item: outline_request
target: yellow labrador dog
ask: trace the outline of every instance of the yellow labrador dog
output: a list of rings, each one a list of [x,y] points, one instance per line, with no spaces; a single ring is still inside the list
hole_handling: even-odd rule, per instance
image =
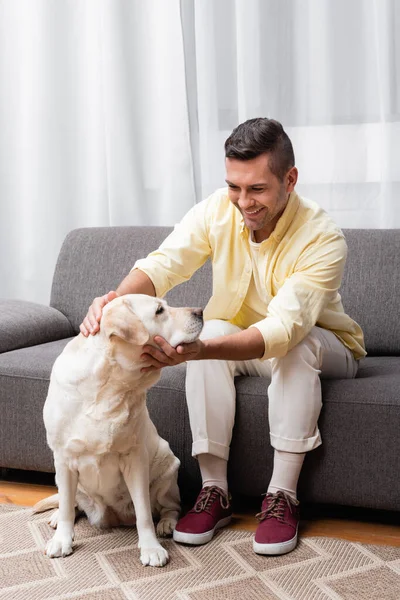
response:
[[[179,516],[180,500],[177,478],[179,461],[173,454],[167,442],[159,436],[149,416],[146,404],[146,392],[160,377],[160,371],[140,372],[147,363],[140,360],[143,344],[152,344],[155,336],[162,336],[173,346],[196,341],[203,327],[202,309],[170,308],[164,300],[137,294],[118,297],[105,306],[100,324],[100,334],[86,338],[81,334],[69,342],[54,364],[43,413],[48,443],[54,454],[58,494],[37,503],[33,511],[38,512],[59,506],[49,523],[57,530],[44,551],[50,557],[68,556],[73,550],[75,510],[84,511],[91,524],[100,527],[137,524],[141,561],[143,565],[162,566],[168,562],[168,553],[157,540],[152,515],[158,517],[157,534],[163,536],[171,534]]]

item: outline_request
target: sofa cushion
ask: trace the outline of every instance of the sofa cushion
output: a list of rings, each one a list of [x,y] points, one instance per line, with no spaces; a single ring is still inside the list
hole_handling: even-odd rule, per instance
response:
[[[398,471],[398,432],[400,428],[400,357],[367,357],[361,361],[357,379],[322,380],[323,406],[319,422],[322,439],[322,445],[312,452],[307,453],[299,484],[299,492],[302,500],[396,510],[400,510],[400,481],[395,475]],[[237,401],[236,419],[230,454],[230,490],[255,495],[265,493],[272,473],[273,454],[268,435],[268,421],[266,392],[269,381],[263,378],[251,377],[240,377],[236,379]],[[387,483],[390,479],[391,485],[389,490]]]
[[[398,433],[400,429],[400,357],[368,357],[361,362],[357,380],[322,380],[324,404],[319,422],[324,445],[307,454],[300,481],[300,495],[303,500],[354,505],[395,510],[400,510],[400,483],[397,477]],[[42,414],[42,409],[47,392],[52,364],[68,340],[63,340],[0,355],[0,403],[1,419],[0,452],[2,466],[13,468],[53,471],[53,459],[46,442]],[[232,492],[254,496],[265,492],[272,472],[273,454],[268,435],[268,379],[255,377],[238,377],[235,381],[237,393],[237,409],[229,465],[229,479]],[[149,413],[161,436],[168,440],[172,449],[181,461],[180,484],[183,496],[187,497],[199,490],[200,478],[197,462],[191,455],[191,433],[185,397],[185,365],[163,368],[160,380],[148,393]],[[386,486],[389,478],[392,486]]]
[[[311,498],[313,502],[324,502],[399,511],[400,507],[400,480],[398,476],[398,433],[400,429],[400,357],[367,357],[361,364],[358,376],[355,380],[338,380],[334,382],[323,382],[324,409],[321,414],[320,425],[323,443],[321,447],[307,455],[303,478],[300,491]]]
[[[42,413],[45,399],[47,394],[52,366],[57,357],[71,338],[66,339],[0,354],[0,409],[1,419],[0,452],[0,466],[11,468],[54,472],[53,455],[47,445]],[[183,469],[188,471],[183,485],[187,488],[196,489],[199,482],[197,463],[191,456],[189,452],[191,436],[185,397],[185,365],[163,369],[160,381],[151,391],[148,398],[149,412],[161,435],[169,441],[174,452],[181,460]]]
[[[341,288],[342,299],[346,312],[361,325],[364,332],[367,350],[370,355],[400,355],[400,229],[388,230],[361,230],[349,229],[344,231],[349,250],[347,262]]]
[[[47,445],[42,413],[44,403],[47,393],[52,366],[56,358],[61,352],[70,338],[66,339],[12,351],[0,355],[0,404],[1,424],[0,447],[1,466],[6,466],[10,468],[34,470],[49,472],[54,470],[52,454]]]
[[[113,228],[105,227],[77,229],[70,232],[65,239],[59,254],[55,270],[52,287],[50,304],[64,314],[71,322],[76,333],[94,298],[116,288],[132,267],[136,259],[152,250],[167,233],[170,229],[147,227],[139,228],[123,227]]]
[[[59,255],[53,280],[51,299],[51,305],[67,316],[74,328],[75,333],[79,333],[79,326],[94,298],[116,288],[122,280],[129,272],[137,259],[142,258],[159,246],[172,229],[171,227],[105,227],[77,229],[69,233],[64,242]],[[165,297],[173,306],[198,306],[204,308],[211,294],[211,272],[210,263],[202,267],[192,280],[181,285]]]
[[[74,331],[67,318],[60,312],[54,308],[30,302],[19,300],[0,299],[0,353],[16,349],[44,343],[64,338],[73,335]]]
[[[398,471],[397,462],[398,432],[400,428],[400,357],[368,357],[361,362],[357,378],[353,380],[322,380],[323,407],[319,423],[323,442],[322,446],[307,454],[299,489],[302,500],[396,510],[400,509],[400,481],[393,478],[391,490],[387,485],[388,477]],[[229,462],[229,484],[232,492],[253,496],[265,494],[272,473],[273,451],[269,439],[268,410],[268,394],[269,378],[237,377],[235,381],[237,396],[236,415]],[[180,483],[184,498],[198,490],[201,482],[197,461],[191,457],[191,433],[185,397],[185,366],[163,369],[160,380],[148,393],[149,412],[160,434],[167,439],[182,463]],[[373,460],[366,448],[374,447]]]

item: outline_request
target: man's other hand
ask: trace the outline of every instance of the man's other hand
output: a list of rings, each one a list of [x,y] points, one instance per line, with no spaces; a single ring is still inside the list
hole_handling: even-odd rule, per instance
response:
[[[99,322],[100,323],[103,307],[108,303],[119,296],[116,291],[111,291],[104,295],[100,297],[96,297],[93,302],[89,309],[87,314],[80,326],[80,330],[82,334],[87,338],[89,334],[94,335],[100,330]]]
[[[143,348],[143,353],[141,357],[142,362],[150,363],[150,366],[143,367],[140,371],[145,372],[152,371],[160,369],[166,366],[174,366],[186,361],[199,359],[200,357],[203,346],[201,339],[191,343],[178,345],[176,348],[172,347],[164,338],[158,336],[153,339],[160,348],[149,345],[145,345]]]

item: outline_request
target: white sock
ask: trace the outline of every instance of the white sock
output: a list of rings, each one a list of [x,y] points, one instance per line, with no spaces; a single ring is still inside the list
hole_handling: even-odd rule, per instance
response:
[[[197,456],[202,477],[202,487],[211,486],[217,486],[226,492],[228,492],[227,473],[227,460],[218,457],[210,454],[200,454]]]
[[[267,492],[274,493],[280,490],[283,491],[293,498],[297,500],[297,485],[303,463],[305,457],[305,453],[292,453],[275,450],[274,453],[274,464],[272,477]]]

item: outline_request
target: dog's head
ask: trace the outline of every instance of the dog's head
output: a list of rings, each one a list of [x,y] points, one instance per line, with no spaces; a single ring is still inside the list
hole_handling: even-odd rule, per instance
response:
[[[165,300],[141,294],[129,294],[114,299],[104,307],[100,328],[109,338],[114,336],[136,346],[142,346],[147,343],[152,343],[155,336],[162,336],[171,346],[175,347],[182,343],[189,343],[195,341],[200,335],[203,325],[203,311],[199,308],[170,308]]]

